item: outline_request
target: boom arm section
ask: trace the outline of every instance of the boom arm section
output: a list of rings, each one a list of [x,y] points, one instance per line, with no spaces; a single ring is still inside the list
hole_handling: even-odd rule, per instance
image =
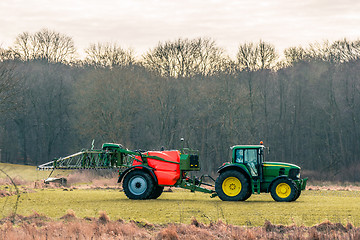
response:
[[[119,144],[106,143],[102,145],[102,149],[96,150],[88,150],[84,149],[77,153],[64,157],[59,158],[49,162],[42,164],[38,166],[38,170],[71,169],[103,169],[126,168],[131,167],[136,156],[140,156],[135,160],[142,162],[143,164],[147,164],[147,159],[149,158],[158,160],[168,162],[179,164],[180,163],[167,160],[160,157],[154,156],[150,156],[146,154],[142,154],[141,151],[130,151],[124,148]]]

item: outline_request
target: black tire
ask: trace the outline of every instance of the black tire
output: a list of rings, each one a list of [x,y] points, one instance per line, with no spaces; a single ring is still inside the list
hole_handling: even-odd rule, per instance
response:
[[[155,186],[154,187],[153,192],[150,194],[149,199],[156,199],[163,193],[164,187],[162,186],[157,185]]]
[[[153,191],[154,187],[154,183],[152,177],[147,173],[143,171],[139,170],[135,170],[128,173],[125,177],[123,183],[123,188],[126,196],[130,199],[134,199],[139,200],[148,199]]]
[[[296,197],[298,193],[297,187],[294,181],[288,178],[281,178],[276,180],[275,180],[271,186],[270,192],[273,199],[278,202],[289,202],[293,201]]]
[[[291,201],[295,201],[299,198],[301,194],[301,189],[300,191],[298,188],[297,193],[293,200]]]
[[[250,197],[251,195],[251,190],[250,188],[248,179],[241,173],[235,170],[229,170],[220,174],[218,178],[216,179],[215,184],[215,190],[220,199],[224,201],[244,201]]]
[[[240,201],[245,201],[252,195],[252,191],[249,186],[249,190],[243,200]]]

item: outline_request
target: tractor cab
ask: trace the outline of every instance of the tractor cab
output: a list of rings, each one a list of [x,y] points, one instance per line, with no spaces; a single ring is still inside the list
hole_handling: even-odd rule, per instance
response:
[[[233,163],[244,164],[249,172],[250,172],[252,177],[260,177],[261,179],[262,173],[262,164],[264,161],[264,150],[263,152],[264,146],[262,145],[238,145],[232,147],[232,161]]]

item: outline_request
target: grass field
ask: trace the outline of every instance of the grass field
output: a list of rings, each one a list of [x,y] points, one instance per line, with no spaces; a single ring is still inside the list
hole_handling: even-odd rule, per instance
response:
[[[208,194],[200,193],[192,193],[186,190],[176,189],[172,192],[165,192],[156,200],[129,200],[119,188],[110,187],[104,187],[97,189],[85,189],[75,186],[75,188],[52,188],[32,189],[21,194],[17,208],[17,214],[28,216],[36,212],[58,220],[71,208],[79,218],[92,217],[97,217],[101,211],[105,211],[111,220],[123,219],[127,221],[132,220],[158,224],[167,223],[190,223],[194,217],[199,221],[207,224],[221,220],[225,223],[244,226],[263,226],[266,220],[274,224],[292,225],[291,224],[311,226],[327,220],[334,222],[346,224],[350,222],[356,226],[360,226],[360,191],[305,190],[296,202],[284,203],[275,202],[269,194],[254,195],[244,202],[225,202],[217,198],[210,198]],[[35,167],[0,164],[0,168],[6,171],[10,176],[26,180],[30,182],[36,180],[45,178],[49,173],[36,171]],[[1,217],[9,216],[13,211],[17,196],[0,197],[0,209]],[[116,187],[116,182],[114,178],[114,186]],[[7,188],[11,191],[11,185]]]
[[[57,219],[66,214],[67,210],[72,209],[78,218],[91,217],[97,217],[100,211],[105,211],[112,221],[118,219],[142,221],[152,223],[190,223],[193,216],[199,221],[205,223],[215,222],[219,219],[228,224],[251,226],[263,226],[266,219],[275,224],[291,225],[292,224],[310,226],[327,220],[346,224],[350,222],[356,226],[360,226],[360,192],[354,191],[305,191],[297,202],[285,203],[274,202],[269,194],[253,195],[247,202],[224,202],[217,198],[211,199],[208,195],[201,193],[192,193],[184,190],[176,190],[172,192],[165,192],[158,200],[128,200],[124,194],[117,189],[76,189],[68,192],[62,189],[45,189],[34,192],[21,194],[17,213],[23,215],[30,215],[36,212]],[[8,216],[12,211],[17,196],[0,198],[0,205],[3,216]]]

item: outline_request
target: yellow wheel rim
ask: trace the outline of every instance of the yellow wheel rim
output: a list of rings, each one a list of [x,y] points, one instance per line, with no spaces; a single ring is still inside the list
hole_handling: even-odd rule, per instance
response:
[[[291,192],[291,187],[286,183],[279,183],[281,184],[277,185],[276,189],[276,193],[278,197],[282,198],[286,198],[290,196]]]
[[[235,196],[239,194],[241,190],[242,186],[240,181],[238,178],[234,177],[229,177],[225,179],[222,184],[222,189],[224,193],[228,196]]]

